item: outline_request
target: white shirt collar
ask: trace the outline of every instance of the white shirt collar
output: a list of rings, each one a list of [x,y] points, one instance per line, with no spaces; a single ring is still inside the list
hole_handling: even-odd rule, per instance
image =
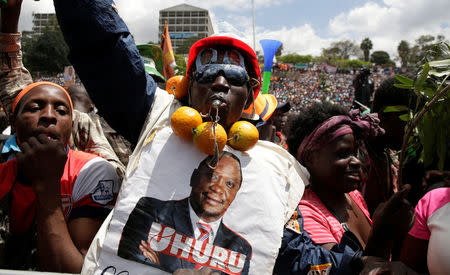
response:
[[[189,209],[190,217],[192,225],[194,231],[194,235],[195,239],[198,239],[201,235],[201,233],[197,225],[198,222],[203,222],[201,223],[207,224],[212,227],[213,233],[212,231],[212,236],[209,237],[209,239],[208,243],[213,244],[218,228],[219,227],[222,220],[222,217],[219,219],[213,222],[208,223],[200,219],[197,215],[192,207],[190,200],[191,199],[188,199],[189,205]]]

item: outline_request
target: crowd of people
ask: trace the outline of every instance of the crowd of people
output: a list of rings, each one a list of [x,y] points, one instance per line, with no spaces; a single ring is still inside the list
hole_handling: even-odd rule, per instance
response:
[[[300,69],[293,67],[281,70],[278,66],[274,66],[270,86],[270,90],[277,98],[281,102],[289,101],[292,107],[292,111],[298,112],[305,106],[311,106],[313,103],[325,101],[336,103],[348,107],[352,106],[354,97],[354,88],[353,81],[356,75],[353,71],[345,73],[343,72],[327,72],[326,70],[318,68],[320,66],[312,66],[306,69]],[[391,75],[385,72],[381,69],[376,69],[370,76],[374,83],[375,90],[382,82]]]
[[[37,75],[34,79],[35,82],[41,81],[45,81],[52,82],[61,86],[66,86],[66,83],[63,72],[53,77]],[[75,84],[80,85],[82,84],[80,79],[77,77],[75,80]]]
[[[401,149],[408,114],[422,103],[413,91],[397,88],[395,78],[377,70],[364,83],[375,90],[366,106],[355,105],[354,98],[359,88],[355,81],[361,74],[328,73],[320,70],[275,69],[270,88],[272,95],[261,95],[261,72],[255,52],[239,38],[228,35],[215,35],[199,40],[191,46],[187,64],[188,92],[180,101],[160,87],[164,80],[153,59],[163,56],[160,48],[154,47],[145,55],[138,50],[128,29],[110,0],[54,1],[57,18],[70,52],[69,58],[82,82],[65,88],[57,83],[62,77],[33,80],[29,72],[23,67],[18,26],[22,0],[8,0],[2,11],[0,41],[0,102],[11,133],[1,136],[0,193],[0,268],[91,274],[439,274],[450,273],[449,227],[450,172],[437,171],[433,164],[425,167],[415,159],[410,159],[401,182],[397,175],[399,164],[396,153]],[[171,128],[171,115],[183,106],[198,110],[207,125],[218,123],[228,132],[237,121],[244,120],[254,125],[260,132],[260,139],[253,148],[243,152],[226,145],[224,151],[208,155],[197,150],[192,141],[177,137]],[[194,143],[200,134],[198,127],[194,134]],[[449,171],[447,158],[444,167]]]

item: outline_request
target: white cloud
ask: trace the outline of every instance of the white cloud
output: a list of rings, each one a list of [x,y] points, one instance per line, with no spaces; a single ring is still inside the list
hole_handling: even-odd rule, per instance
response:
[[[384,0],[383,4],[369,2],[360,7],[354,8],[346,13],[342,13],[333,18],[329,22],[329,26],[330,32],[334,35],[347,35],[360,41],[365,37],[369,37],[372,41],[374,45],[372,50],[385,50],[389,52],[392,58],[397,55],[397,45],[402,40],[406,40],[413,43],[415,39],[424,34],[429,34],[434,35],[441,34],[448,35],[449,31],[449,27],[442,27],[445,23],[447,26],[450,22],[448,14],[450,7],[450,1],[446,0]]]
[[[331,42],[331,40],[322,38],[317,35],[311,25],[305,23],[305,25],[288,29],[284,27],[280,30],[267,31],[257,34],[258,40],[263,39],[275,39],[283,42],[284,53],[297,53],[305,55],[305,54],[320,55],[321,49],[328,46]],[[257,49],[261,47],[259,46]]]
[[[443,34],[449,37],[450,31],[450,18],[448,14],[450,7],[450,0],[383,0],[382,4],[370,1],[337,15],[329,20],[327,35],[318,35],[316,31],[317,26],[302,23],[297,26],[278,29],[273,29],[262,24],[256,26],[256,41],[267,38],[281,40],[284,45],[284,52],[296,52],[300,54],[320,55],[322,48],[329,46],[331,42],[346,39],[352,39],[358,43],[365,37],[369,37],[374,45],[372,50],[387,50],[392,57],[396,56],[396,48],[401,39],[412,42],[422,34]],[[131,5],[129,0],[115,0],[119,13],[127,24],[137,43],[145,43],[158,40],[158,26],[159,10],[183,3],[183,0],[132,0]],[[251,17],[251,0],[243,0],[226,1],[218,0],[190,0],[189,4],[210,10],[209,11],[215,31],[231,32],[244,37],[252,46],[253,36]],[[19,30],[30,30],[32,26],[32,12],[54,12],[53,0],[43,0],[37,1],[25,0],[23,4],[21,19],[19,26]],[[255,0],[256,12],[275,6],[283,5],[287,8],[298,5],[297,1],[291,0]],[[256,42],[256,50],[261,50],[260,43]]]

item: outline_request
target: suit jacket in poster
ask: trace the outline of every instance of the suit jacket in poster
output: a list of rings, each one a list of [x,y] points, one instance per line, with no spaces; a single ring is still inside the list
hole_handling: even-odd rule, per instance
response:
[[[118,250],[118,256],[131,260],[150,265],[164,270],[171,273],[180,268],[194,268],[195,264],[179,258],[159,253],[160,265],[149,261],[142,253],[139,247],[141,240],[147,240],[152,223],[156,222],[175,229],[177,233],[182,234],[186,236],[195,238],[190,218],[188,198],[178,201],[163,201],[149,197],[142,197],[137,204],[129,216],[128,220],[123,230]],[[241,274],[248,274],[250,260],[252,253],[252,247],[247,241],[227,227],[221,222],[216,234],[213,245],[218,246],[246,255],[246,259]]]

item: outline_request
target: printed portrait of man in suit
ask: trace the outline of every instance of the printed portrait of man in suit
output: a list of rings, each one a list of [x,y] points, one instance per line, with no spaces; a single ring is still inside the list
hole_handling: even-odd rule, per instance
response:
[[[162,201],[151,197],[142,197],[131,213],[123,230],[118,250],[118,255],[124,258],[153,266],[172,273],[181,268],[201,268],[206,266],[226,274],[248,274],[249,266],[252,254],[252,247],[245,239],[227,227],[222,221],[223,216],[234,199],[241,186],[242,180],[242,172],[239,159],[234,155],[225,151],[219,154],[219,159],[215,161],[213,156],[206,157],[193,172],[190,180],[191,192],[189,197],[181,200]]]

